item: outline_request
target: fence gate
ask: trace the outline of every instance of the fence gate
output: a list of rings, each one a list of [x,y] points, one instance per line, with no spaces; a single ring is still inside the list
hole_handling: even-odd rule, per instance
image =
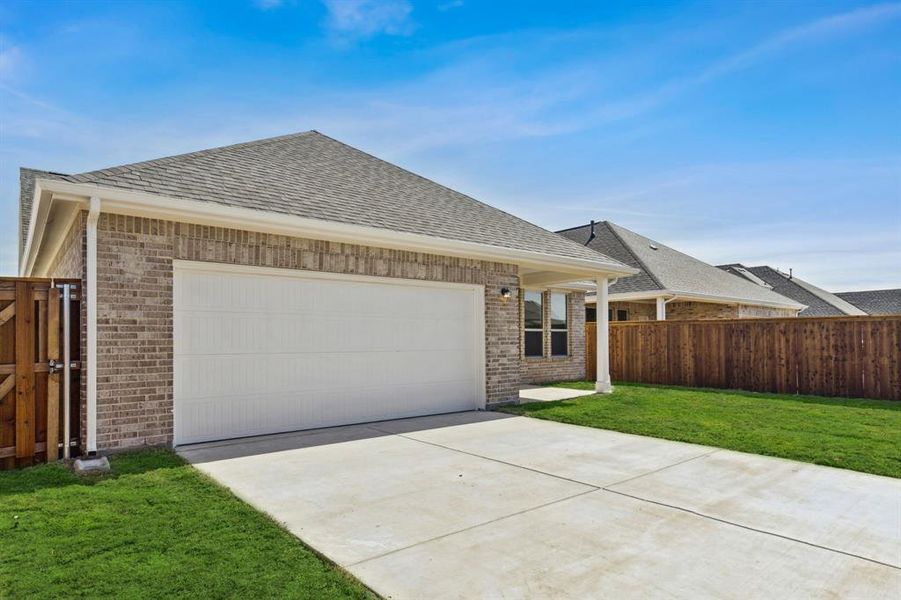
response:
[[[0,278],[0,470],[31,465],[43,461],[53,461],[77,452],[80,432],[80,282],[76,280],[58,280],[27,278]]]

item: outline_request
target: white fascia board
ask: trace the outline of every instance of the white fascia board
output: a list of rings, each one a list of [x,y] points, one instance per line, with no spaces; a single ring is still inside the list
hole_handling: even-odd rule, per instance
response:
[[[784,303],[763,301],[737,297],[699,294],[681,292],[673,290],[652,290],[652,291],[609,294],[609,301],[655,301],[659,297],[665,297],[669,300],[693,301],[723,304],[737,304],[795,310],[802,310],[808,306],[802,304],[791,302]],[[586,298],[586,303],[592,303],[596,301],[593,297]]]
[[[28,228],[27,233],[26,242],[19,260],[19,276],[29,276],[36,258],[37,250],[40,246],[40,239],[35,244],[35,238],[42,238],[43,232],[43,223],[38,224],[40,220],[39,215],[43,209],[41,200],[42,196],[42,190],[40,185],[36,181],[34,189]]]
[[[580,276],[594,276],[601,273],[617,276],[626,276],[637,273],[637,269],[601,260],[579,259],[490,245],[334,222],[208,202],[175,198],[154,194],[88,184],[38,179],[35,187],[52,192],[87,198],[95,196],[102,199],[104,212],[240,229],[356,244],[511,263],[532,267],[558,270]]]

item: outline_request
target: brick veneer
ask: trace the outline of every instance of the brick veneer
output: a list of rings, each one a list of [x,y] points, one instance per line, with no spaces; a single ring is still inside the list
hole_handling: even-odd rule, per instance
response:
[[[667,304],[666,309],[666,319],[671,321],[686,320],[709,320],[747,318],[788,317],[797,316],[797,311],[792,310],[746,305],[734,305],[703,302],[685,302],[675,301]],[[656,303],[628,302],[611,302],[610,307],[614,309],[627,309],[629,313],[629,321],[635,321],[656,320]]]
[[[549,293],[545,292],[543,298],[542,307],[544,327],[544,345],[545,357],[524,357],[524,339],[519,343],[522,354],[522,382],[535,384],[553,381],[585,379],[585,327],[584,292],[567,293],[568,313],[568,356],[550,356],[551,345]],[[520,324],[523,325],[524,314],[520,309]]]
[[[518,269],[515,265],[386,249],[123,216],[102,214],[98,225],[98,448],[106,451],[141,445],[171,444],[173,420],[172,260],[179,259],[476,284],[485,285],[485,314],[487,402],[495,403],[515,399],[522,380],[518,299],[502,302],[499,291],[504,286],[518,291]],[[584,344],[573,341],[584,353]]]

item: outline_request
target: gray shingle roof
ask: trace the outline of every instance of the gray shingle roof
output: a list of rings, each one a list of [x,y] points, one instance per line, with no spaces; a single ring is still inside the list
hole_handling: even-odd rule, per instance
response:
[[[741,264],[719,265],[718,267],[738,277],[747,278],[746,272],[768,284],[776,292],[807,306],[798,316],[805,317],[861,315],[861,311],[836,295],[815,286],[794,276],[788,275],[768,266],[747,267]]]
[[[316,132],[310,131],[99,170],[66,177],[71,182],[93,184],[316,219],[384,229],[598,262],[611,262],[609,258],[528,222]]]
[[[619,281],[609,288],[611,294],[647,292],[649,297],[656,292],[667,291],[686,294],[733,298],[740,302],[753,305],[796,304],[792,300],[765,288],[729,274],[718,268],[611,222],[605,221],[596,224],[596,238],[588,246],[640,270],[640,274]],[[557,232],[569,239],[585,244],[589,236],[590,226],[586,225]]]
[[[836,295],[854,305],[870,315],[884,316],[885,315],[901,315],[901,289],[886,289],[884,290],[877,290],[861,291],[837,293]]]

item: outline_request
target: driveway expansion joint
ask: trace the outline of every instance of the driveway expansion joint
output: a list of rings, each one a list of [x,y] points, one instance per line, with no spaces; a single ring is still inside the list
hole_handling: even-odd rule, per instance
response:
[[[901,571],[901,566],[888,563],[875,559],[859,555],[846,551],[818,544],[801,539],[774,532],[745,525],[710,515],[687,508],[641,497],[604,487],[600,490],[602,491],[615,494],[635,500],[684,512],[702,518],[750,531],[783,539],[827,551],[833,552],[879,565]]]
[[[698,517],[762,534],[771,536],[859,559],[901,571],[901,566],[895,565],[845,551],[762,529],[752,527],[682,507],[644,498],[616,490],[611,488],[702,458],[721,452],[721,448],[715,448],[692,457],[613,483],[600,486],[536,469],[433,442],[423,440],[400,433],[387,431],[370,426],[371,428],[383,433],[403,438],[412,441],[491,461],[592,488],[580,493],[506,515],[453,532],[446,533],[440,536],[359,561],[347,566],[353,566],[432,541],[444,538],[514,516],[532,511],[590,493],[598,491],[612,493],[638,501],[645,502],[691,514]]]
[[[465,527],[455,531],[449,532],[399,548],[396,548],[384,553],[366,558],[343,566],[348,568],[389,556],[418,546],[446,538],[501,521],[563,502],[589,494],[604,491],[600,488],[594,488],[534,506],[517,511]]]

